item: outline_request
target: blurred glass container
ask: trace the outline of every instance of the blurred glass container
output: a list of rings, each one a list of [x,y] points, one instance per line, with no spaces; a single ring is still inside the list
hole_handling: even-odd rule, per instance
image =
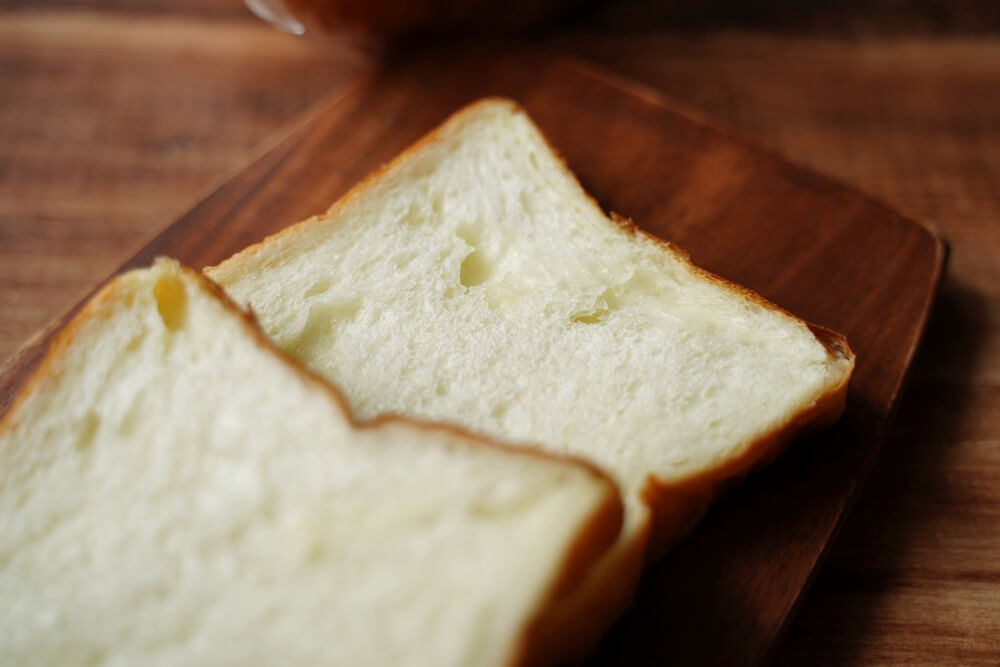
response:
[[[298,35],[311,33],[368,38],[395,38],[417,33],[439,33],[462,29],[485,31],[512,31],[542,26],[562,16],[580,0],[319,0],[245,0],[245,4],[254,14],[287,32]]]
[[[281,0],[245,0],[245,5],[257,16],[286,32],[297,35],[305,34],[305,26],[288,9]]]

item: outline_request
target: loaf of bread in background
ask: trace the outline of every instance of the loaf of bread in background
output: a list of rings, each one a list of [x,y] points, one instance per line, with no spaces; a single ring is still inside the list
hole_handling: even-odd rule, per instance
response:
[[[389,413],[447,421],[499,439],[540,443],[548,451],[585,457],[615,476],[626,496],[626,527],[615,550],[564,610],[568,620],[581,608],[594,610],[595,632],[603,609],[621,607],[627,601],[643,558],[655,558],[689,530],[724,484],[771,457],[800,430],[822,426],[840,416],[854,356],[841,335],[807,324],[751,292],[694,266],[683,252],[620,219],[607,217],[557,156],[521,108],[509,101],[489,98],[464,109],[347,194],[325,213],[291,227],[206,271],[238,302],[252,309],[278,346],[341,388],[358,420]]]
[[[44,362],[0,424],[0,665],[71,665],[470,665],[534,664],[555,659],[551,617],[618,536],[623,511],[614,484],[592,467],[566,459],[493,444],[455,429],[390,418],[359,427],[349,417],[337,392],[273,348],[251,321],[201,275],[162,259],[151,268],[122,275],[104,288],[57,339]]]

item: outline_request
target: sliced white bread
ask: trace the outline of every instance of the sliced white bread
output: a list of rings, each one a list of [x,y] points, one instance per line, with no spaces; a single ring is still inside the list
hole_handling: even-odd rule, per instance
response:
[[[277,345],[342,388],[357,419],[389,413],[449,421],[497,438],[540,443],[549,451],[584,456],[613,474],[627,494],[627,526],[614,560],[593,581],[593,596],[581,599],[582,606],[620,605],[627,596],[636,561],[659,554],[688,530],[723,484],[770,457],[798,431],[835,420],[842,409],[854,357],[842,336],[803,322],[751,292],[696,267],[677,248],[601,211],[516,103],[490,98],[465,108],[339,200],[326,213],[292,227],[206,271],[238,302],[251,308]]]
[[[204,277],[163,259],[150,268],[122,275],[101,291],[59,337],[46,360],[0,425],[0,665],[39,665],[241,665],[508,665],[551,660],[550,615],[618,535],[622,511],[614,484],[586,464],[492,444],[450,428],[390,418],[364,427],[353,424],[336,392],[273,348],[247,317]]]

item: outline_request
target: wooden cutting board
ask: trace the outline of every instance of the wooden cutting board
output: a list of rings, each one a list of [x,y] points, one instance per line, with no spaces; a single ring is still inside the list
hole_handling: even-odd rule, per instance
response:
[[[170,255],[197,267],[212,264],[294,221],[324,210],[338,196],[463,104],[484,95],[508,95],[523,104],[600,204],[688,250],[696,263],[750,288],[802,317],[845,333],[858,356],[846,414],[838,425],[797,443],[776,463],[743,482],[713,508],[691,538],[646,573],[634,605],[609,634],[594,657],[593,664],[756,664],[766,659],[821,560],[874,461],[927,316],[944,263],[945,245],[923,226],[857,192],[795,166],[717,127],[656,93],[578,61],[543,54],[484,54],[455,62],[444,50],[414,59],[399,59],[346,93],[319,106],[281,141],[164,231],[125,266],[145,265],[157,255]],[[0,409],[5,408],[38,359],[55,326],[35,337],[6,367],[0,382]]]

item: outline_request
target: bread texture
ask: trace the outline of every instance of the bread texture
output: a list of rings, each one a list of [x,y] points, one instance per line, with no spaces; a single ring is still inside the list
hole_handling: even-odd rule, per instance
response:
[[[151,268],[121,275],[102,290],[57,339],[42,366],[0,423],[0,665],[526,665],[555,658],[550,618],[615,542],[623,511],[613,482],[592,466],[562,458],[497,445],[452,428],[392,418],[356,425],[335,390],[274,349],[250,319],[203,276],[162,259]]]
[[[855,358],[843,337],[803,322],[755,294],[694,266],[683,252],[616,217],[608,217],[586,193],[520,107],[507,100],[487,99],[464,109],[346,195],[325,213],[291,227],[206,271],[238,302],[252,309],[278,346],[342,388],[356,418],[364,420],[388,413],[448,421],[503,440],[539,443],[548,451],[585,457],[611,473],[626,495],[626,528],[615,550],[572,604],[596,610],[622,607],[644,559],[654,559],[688,531],[723,486],[774,455],[796,433],[838,418]]]

